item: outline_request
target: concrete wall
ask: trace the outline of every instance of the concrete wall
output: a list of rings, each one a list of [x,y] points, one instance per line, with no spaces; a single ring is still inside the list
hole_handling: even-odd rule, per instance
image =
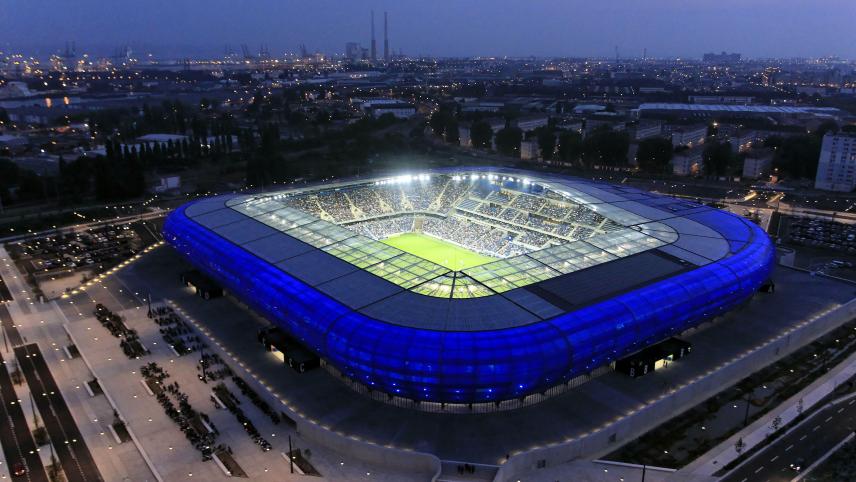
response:
[[[546,461],[546,466],[563,464],[578,458],[589,458],[613,451],[621,445],[609,439],[629,441],[715,394],[761,368],[783,357],[846,322],[856,318],[856,300],[852,300],[831,312],[787,330],[775,338],[739,359],[704,378],[674,390],[671,394],[618,421],[606,428],[560,444],[536,449],[514,456],[501,466],[494,480],[498,482],[517,480],[521,474],[535,470],[539,461]]]

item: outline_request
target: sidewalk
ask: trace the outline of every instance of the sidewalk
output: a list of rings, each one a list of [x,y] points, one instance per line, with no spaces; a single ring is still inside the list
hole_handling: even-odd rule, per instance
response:
[[[711,476],[739,456],[735,448],[736,443],[741,437],[745,446],[742,452],[747,452],[776,431],[771,426],[774,418],[781,417],[778,431],[786,426],[798,416],[800,411],[798,407],[802,399],[802,412],[807,412],[826,396],[833,392],[836,387],[856,375],[856,352],[845,360],[808,386],[742,430],[736,433],[682,469],[678,473]]]
[[[69,359],[63,349],[69,342],[62,325],[65,320],[60,313],[56,312],[52,303],[41,303],[34,301],[28,286],[4,247],[0,244],[0,270],[16,300],[6,305],[9,312],[22,337],[31,343],[38,343],[51,372],[80,432],[100,471],[105,480],[124,480],[131,476],[137,480],[152,480],[151,475],[136,447],[132,445],[117,444],[106,429],[113,411],[104,397],[91,397],[83,385],[92,378],[88,370],[80,359]],[[23,404],[28,407],[29,389],[26,385],[14,387]],[[33,429],[32,410],[24,411]],[[43,446],[40,452],[50,452],[47,446]]]

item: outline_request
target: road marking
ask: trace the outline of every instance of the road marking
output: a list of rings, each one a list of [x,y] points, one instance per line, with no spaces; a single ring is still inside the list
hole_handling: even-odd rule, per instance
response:
[[[835,413],[839,413],[840,414],[844,409],[844,407],[842,407]]]
[[[740,481],[741,482],[747,482],[748,478],[745,478]]]
[[[834,417],[830,416],[826,419],[825,419],[824,423],[828,422]]]
[[[812,433],[813,432],[819,429],[820,427],[821,426],[817,425],[812,429]]]
[[[786,447],[784,451],[786,452],[790,450],[792,447],[793,449],[793,444],[789,445],[787,448]]]
[[[806,435],[802,435],[804,436],[800,437],[799,441],[805,440],[804,439],[808,436]]]
[[[855,401],[856,403],[856,399],[851,399],[848,403],[848,405],[852,405]]]
[[[765,467],[761,466],[757,469],[756,469],[754,473],[756,474],[760,472]]]
[[[771,459],[770,462],[774,462],[780,457],[777,455]]]

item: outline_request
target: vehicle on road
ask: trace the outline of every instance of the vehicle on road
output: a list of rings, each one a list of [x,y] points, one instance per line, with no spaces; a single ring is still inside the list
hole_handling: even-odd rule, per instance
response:
[[[789,468],[794,471],[797,472],[801,471],[804,465],[805,461],[803,458],[798,458],[797,460],[789,465]]]

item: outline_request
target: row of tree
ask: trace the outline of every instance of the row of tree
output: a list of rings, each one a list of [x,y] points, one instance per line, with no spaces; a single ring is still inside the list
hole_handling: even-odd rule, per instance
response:
[[[169,139],[165,142],[145,142],[138,144],[122,144],[117,138],[109,139],[105,142],[106,158],[112,161],[133,157],[137,157],[144,166],[151,167],[180,164],[180,161],[193,161],[204,158],[219,159],[222,155],[231,154],[236,147],[232,135],[219,135],[212,138],[198,138],[194,137],[177,140]]]

